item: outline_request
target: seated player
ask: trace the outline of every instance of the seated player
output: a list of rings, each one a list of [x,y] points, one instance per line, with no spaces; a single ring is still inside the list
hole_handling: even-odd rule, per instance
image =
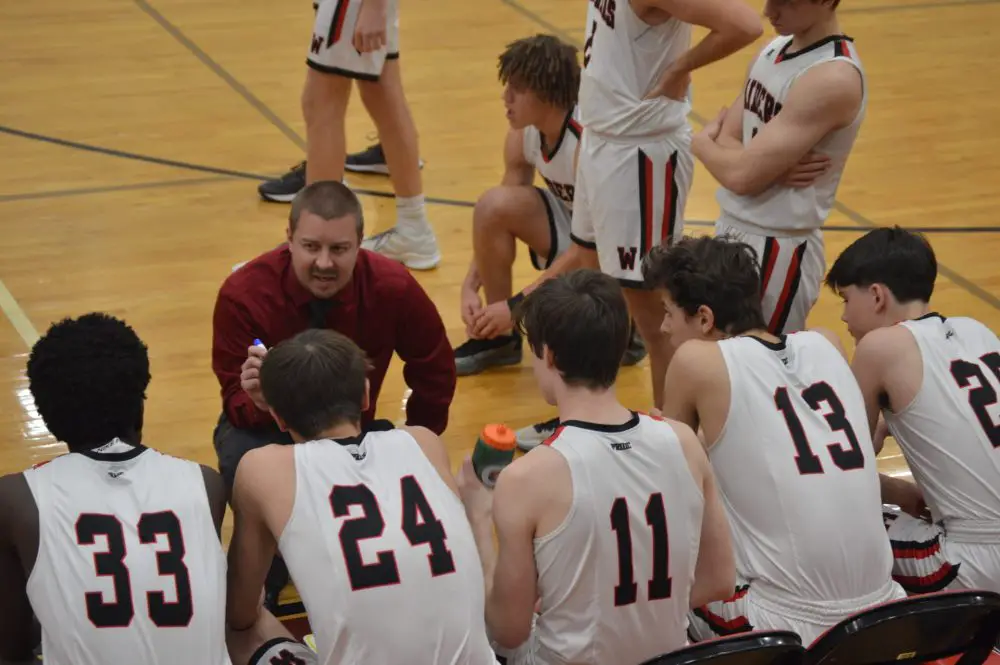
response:
[[[496,663],[484,627],[483,578],[474,539],[458,497],[444,444],[427,428],[411,427],[361,434],[361,416],[368,407],[367,359],[353,341],[331,330],[310,329],[270,348],[259,372],[263,395],[277,423],[293,437],[294,445],[270,445],[247,452],[238,466],[233,494],[234,530],[229,553],[228,605],[229,647],[236,665],[301,662],[317,663],[314,652],[294,640],[261,606],[261,592],[271,560],[278,548],[303,601],[322,664],[434,662],[479,665]]]
[[[643,269],[648,282],[661,291],[665,310],[663,328],[676,350],[667,375],[663,414],[701,430],[732,524],[738,583],[733,597],[693,611],[692,635],[699,640],[743,630],[783,629],[797,632],[805,645],[849,614],[906,595],[891,578],[892,559],[880,513],[879,479],[862,397],[838,339],[830,331],[804,331],[780,337],[768,333],[762,310],[757,259],[751,246],[725,238],[685,238],[669,249],[655,248]]]
[[[569,239],[576,171],[575,162],[581,130],[576,103],[581,74],[576,48],[550,35],[541,34],[511,42],[498,59],[498,78],[505,87],[503,97],[510,126],[504,145],[504,174],[500,185],[487,190],[477,201],[473,215],[473,258],[462,286],[461,314],[469,339],[454,350],[458,376],[476,374],[490,367],[518,364],[522,358],[522,339],[511,327],[510,317],[495,320],[486,310],[478,292],[483,291],[487,305],[505,300],[512,304],[512,271],[519,239],[527,245],[534,268],[545,271],[562,253],[580,251]],[[634,333],[623,363],[630,365],[639,362],[646,354],[640,338]],[[547,187],[533,186],[536,170]],[[532,443],[541,442],[536,435]]]
[[[681,424],[638,414],[621,405],[615,395],[615,381],[630,332],[627,304],[615,278],[583,269],[545,282],[515,311],[532,352],[535,377],[547,403],[557,406],[562,424],[554,436],[501,471],[495,491],[486,490],[467,461],[460,471],[459,485],[479,548],[486,580],[486,621],[490,636],[509,663],[635,664],[685,645],[689,608],[730,595],[735,574],[729,528],[708,460],[693,430]],[[500,551],[492,545],[495,524]],[[532,622],[537,599],[540,614]]]
[[[857,343],[853,367],[866,402],[870,428],[875,431],[880,412],[908,462],[917,485],[898,478],[883,476],[883,502],[903,507],[903,514],[887,513],[886,524],[895,557],[894,577],[910,594],[956,588],[1000,589],[1000,343],[995,333],[970,317],[945,318],[929,307],[937,272],[935,253],[923,238],[898,227],[874,230],[854,242],[837,259],[825,280],[844,300],[843,318]],[[918,519],[925,499],[933,522]],[[876,452],[881,450],[885,433],[875,438]]]
[[[196,463],[165,455],[142,445],[144,401],[150,378],[147,348],[132,329],[123,322],[105,314],[93,313],[55,323],[33,346],[27,365],[28,382],[38,411],[51,434],[68,447],[68,453],[27,471],[0,477],[0,651],[0,663],[34,663],[39,640],[35,619],[41,626],[41,647],[46,665],[102,665],[106,663],[141,663],[145,665],[230,664],[224,637],[226,563],[219,536],[225,508],[225,492],[219,473]]]

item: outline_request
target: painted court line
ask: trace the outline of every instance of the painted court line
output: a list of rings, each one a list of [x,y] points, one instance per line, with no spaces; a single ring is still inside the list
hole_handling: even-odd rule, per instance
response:
[[[11,323],[29,350],[39,338],[39,334],[24,311],[0,278],[0,308]]]

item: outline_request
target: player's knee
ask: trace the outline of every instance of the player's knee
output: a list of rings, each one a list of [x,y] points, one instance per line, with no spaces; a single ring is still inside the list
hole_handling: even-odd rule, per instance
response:
[[[494,187],[483,193],[476,202],[473,213],[473,221],[474,229],[483,230],[488,228],[493,229],[504,226],[505,221],[509,214],[511,207],[510,200],[502,187]]]
[[[345,90],[345,82],[348,87],[350,82],[339,77],[309,70],[301,98],[301,107],[304,119],[308,125],[316,122],[341,120],[346,107]]]

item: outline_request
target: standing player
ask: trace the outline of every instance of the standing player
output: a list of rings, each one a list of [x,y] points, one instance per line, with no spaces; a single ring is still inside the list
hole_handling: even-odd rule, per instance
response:
[[[898,227],[874,230],[855,241],[837,258],[825,281],[844,299],[844,320],[857,343],[853,367],[867,405],[870,428],[875,431],[880,411],[911,468],[917,485],[892,477],[883,478],[883,500],[919,515],[924,494],[934,523],[905,514],[887,516],[888,533],[895,555],[894,578],[912,594],[951,588],[978,588],[1000,591],[1000,350],[998,336],[974,318],[944,318],[929,306],[938,268],[933,250],[923,238]],[[881,449],[884,436],[876,438],[877,449]]]
[[[355,343],[337,332],[312,328],[270,349],[259,372],[265,400],[279,425],[291,435],[295,445],[272,445],[247,452],[237,470],[233,499],[234,531],[229,554],[228,622],[233,631],[230,646],[236,663],[289,663],[293,656],[315,663],[307,646],[289,641],[288,636],[260,606],[260,593],[273,554],[279,549],[305,605],[316,640],[320,664],[432,662],[484,665],[496,662],[484,630],[482,577],[474,539],[455,489],[444,444],[428,429],[412,427],[361,434],[361,415],[368,407],[367,360]]]
[[[906,595],[891,579],[892,559],[880,513],[879,480],[861,394],[837,339],[830,331],[805,331],[779,338],[766,331],[760,300],[758,268],[752,247],[726,238],[685,238],[669,249],[654,249],[644,271],[651,284],[661,289],[665,313],[663,326],[676,350],[666,378],[670,386],[662,413],[702,432],[732,521],[739,582],[732,599],[696,609],[691,632],[700,640],[739,630],[782,629],[797,631],[805,645],[851,613]]]
[[[722,185],[717,197],[721,210],[715,235],[729,235],[752,246],[760,257],[760,275],[765,323],[772,334],[804,330],[808,313],[817,300],[826,265],[821,228],[834,203],[836,191],[865,114],[867,89],[864,72],[851,38],[841,34],[836,12],[840,0],[768,0],[764,12],[780,35],[768,44],[750,67],[745,86],[732,106],[693,138],[692,151]],[[786,175],[803,159],[813,163],[815,169],[801,180],[788,182]]]
[[[691,72],[721,59],[752,43],[763,31],[755,10],[740,0],[591,0],[589,5],[580,92],[580,116],[584,128],[579,153],[571,238],[585,250],[557,262],[524,293],[555,274],[583,266],[599,265],[601,271],[617,279],[624,288],[631,315],[649,354],[655,406],[662,403],[663,381],[671,352],[658,328],[663,315],[657,297],[642,285],[641,263],[652,247],[681,236],[686,198],[692,182],[694,164],[690,149],[691,130],[686,118],[691,106],[687,97]],[[692,25],[704,26],[710,31],[695,47],[690,47]],[[507,310],[507,303],[496,303],[495,308]]]
[[[397,224],[391,229],[366,239],[362,246],[399,261],[412,269],[432,269],[441,261],[435,234],[427,221],[420,171],[417,133],[402,87],[399,59],[398,0],[319,0],[307,63],[308,67],[302,102],[307,134],[306,184],[323,180],[342,181],[346,154],[345,119],[353,81],[357,82],[362,101],[378,130],[396,196]]]
[[[28,381],[37,409],[53,437],[67,445],[68,453],[32,469],[0,478],[0,663],[32,662],[38,636],[32,624],[36,617],[41,626],[41,645],[46,665],[96,665],[113,662],[176,665],[195,663],[229,665],[225,641],[225,559],[219,535],[225,507],[225,494],[220,475],[209,468],[148,449],[141,444],[145,394],[150,379],[147,349],[131,328],[108,315],[94,313],[56,323],[34,345],[27,364]]]
[[[694,432],[684,425],[633,413],[618,402],[613,389],[630,330],[627,306],[615,280],[594,270],[582,270],[546,282],[523,302],[517,315],[532,351],[535,377],[547,402],[558,407],[561,425],[553,437],[501,471],[494,493],[484,487],[467,461],[459,474],[460,488],[479,548],[486,581],[486,622],[491,636],[510,665],[541,662],[578,664],[639,663],[686,644],[687,612],[691,606],[730,595],[734,578],[733,555],[726,518],[710,466]],[[537,599],[540,611],[533,626],[532,616]],[[494,524],[500,551],[493,549]]]
[[[491,319],[483,318],[476,326],[483,304],[478,293],[482,288],[487,302],[509,301],[517,239],[529,247],[531,260],[536,269],[545,270],[563,252],[583,251],[569,241],[575,182],[577,146],[582,129],[578,121],[577,97],[580,74],[576,48],[553,36],[541,34],[511,42],[498,59],[498,78],[505,87],[503,97],[510,126],[504,146],[505,171],[501,184],[486,191],[478,200],[473,214],[473,258],[462,288],[461,311],[470,339],[454,350],[458,375],[474,374],[493,366],[516,364],[521,361],[521,337],[512,329],[493,328]],[[645,354],[640,338],[633,334],[624,364],[637,364]],[[536,170],[547,187],[533,186]]]

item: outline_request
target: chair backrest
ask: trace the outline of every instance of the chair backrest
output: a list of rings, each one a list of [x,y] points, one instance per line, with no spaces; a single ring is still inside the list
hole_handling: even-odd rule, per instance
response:
[[[796,633],[784,631],[759,631],[739,634],[698,643],[660,656],[643,663],[642,665],[802,665],[806,653],[800,638]]]
[[[921,663],[963,654],[957,665],[981,665],[987,658],[1000,633],[1000,594],[984,591],[955,591],[916,596],[871,608],[845,619],[816,640],[808,649],[807,661],[808,665],[897,665],[910,662]]]

